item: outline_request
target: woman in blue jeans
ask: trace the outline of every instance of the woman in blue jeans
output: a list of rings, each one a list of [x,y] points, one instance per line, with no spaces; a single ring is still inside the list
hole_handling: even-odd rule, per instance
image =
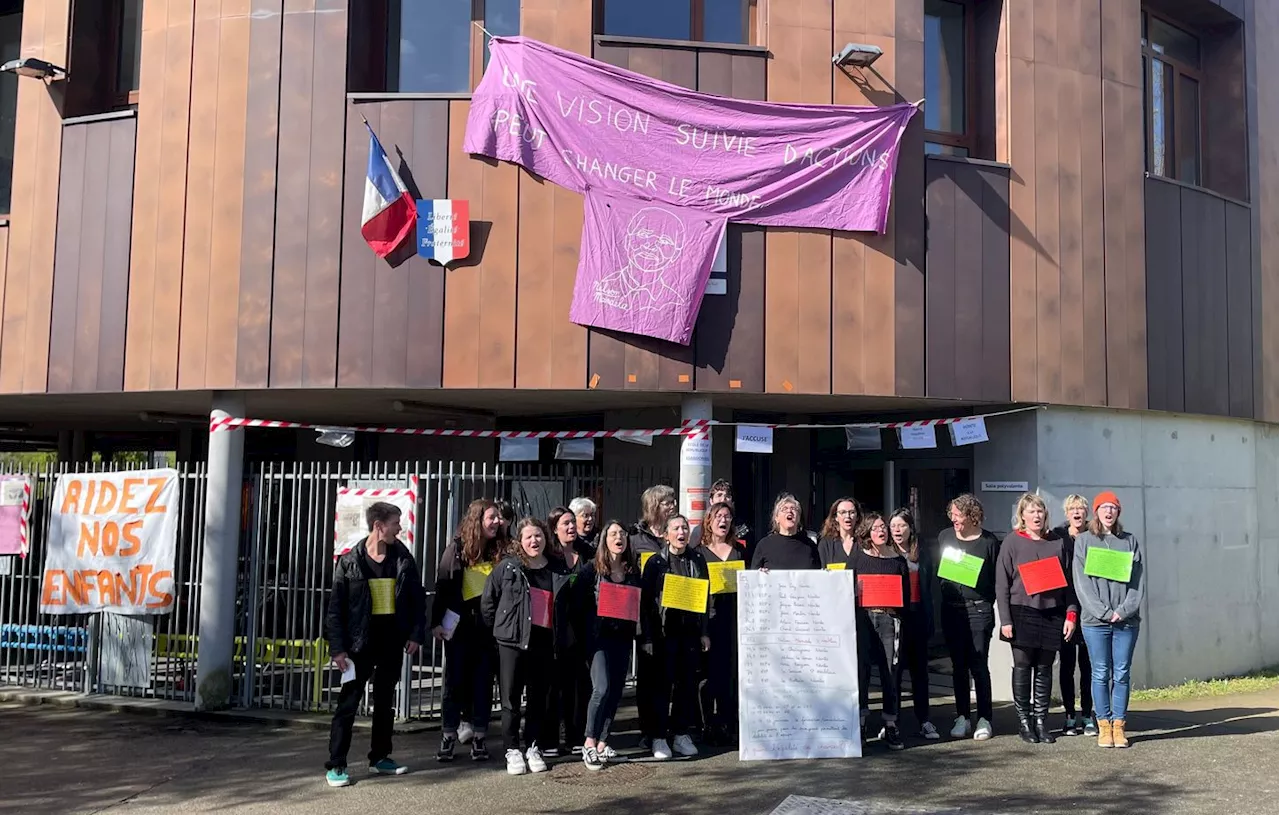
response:
[[[1129,743],[1125,733],[1125,720],[1130,692],[1130,670],[1140,628],[1139,608],[1144,594],[1143,553],[1137,538],[1123,529],[1120,523],[1121,504],[1114,492],[1104,490],[1093,502],[1094,517],[1087,528],[1076,537],[1072,568],[1076,592],[1080,603],[1082,628],[1092,665],[1092,695],[1099,729],[1098,742],[1099,747],[1127,747]],[[1092,564],[1089,560],[1090,549],[1108,550],[1107,554],[1097,553]]]

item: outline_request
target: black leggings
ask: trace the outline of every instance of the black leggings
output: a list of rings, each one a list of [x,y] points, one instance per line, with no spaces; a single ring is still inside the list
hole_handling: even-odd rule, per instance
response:
[[[930,710],[928,668],[927,616],[930,612],[922,607],[909,609],[903,620],[899,662],[896,671],[896,680],[899,688],[902,688],[902,677],[904,672],[909,673],[912,685],[913,711],[919,727],[928,721]]]
[[[532,639],[527,650],[502,644],[498,644],[499,673],[504,749],[521,749],[520,728],[522,715],[521,700],[527,694],[523,735],[525,749],[537,744],[541,747],[553,746],[554,740],[539,744],[551,701],[551,676],[555,659],[549,637]]]
[[[1078,664],[1080,678],[1079,691],[1080,704],[1079,711],[1087,717],[1092,713],[1091,665],[1085,641],[1078,629],[1074,634],[1072,640],[1064,644],[1060,652],[1059,680],[1065,711],[1068,716],[1074,716],[1077,712],[1075,675]]]
[[[977,715],[989,722],[993,719],[992,686],[988,660],[991,639],[994,628],[994,614],[991,604],[984,601],[967,601],[963,604],[949,604],[942,607],[941,622],[953,669],[953,685],[957,716],[969,719],[971,713],[970,676],[977,701]]]
[[[1025,648],[1013,644],[1012,649],[1013,662],[1015,667],[1034,667],[1044,669],[1051,668],[1058,652],[1054,649],[1038,648]]]
[[[898,643],[900,635],[900,622],[896,617],[885,612],[873,611],[858,611],[858,625],[860,638],[859,657],[859,684],[861,711],[865,720],[870,700],[870,679],[871,669],[874,663],[879,675],[882,697],[882,717],[886,723],[896,722],[900,707],[899,688],[897,682]]]

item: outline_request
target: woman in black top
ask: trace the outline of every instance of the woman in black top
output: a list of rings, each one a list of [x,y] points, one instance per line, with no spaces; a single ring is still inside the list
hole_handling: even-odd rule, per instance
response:
[[[580,745],[584,741],[586,709],[591,692],[589,657],[584,647],[583,619],[569,600],[573,592],[566,592],[554,612],[567,624],[563,628],[565,636],[558,638],[548,718],[543,730],[545,743],[542,752],[545,757],[554,757],[569,751],[569,745]],[[547,516],[547,526],[551,531],[550,554],[563,562],[572,582],[594,575],[593,559],[596,553],[578,538],[575,513],[566,507],[556,507]],[[564,727],[564,737],[560,740],[561,723]]]
[[[709,632],[711,647],[703,659],[705,682],[701,691],[702,709],[708,723],[705,739],[710,743],[733,744],[736,740],[738,715],[737,710],[737,604],[736,575],[729,571],[726,575],[729,591],[710,596],[711,610]],[[735,526],[731,504],[720,502],[712,505],[705,516],[700,550],[708,564],[734,562],[744,561],[743,547],[735,540]]]
[[[557,622],[551,612],[560,596],[570,585],[569,577],[561,560],[546,555],[548,535],[545,525],[539,519],[526,517],[515,525],[512,553],[495,568],[486,581],[481,600],[481,614],[497,642],[503,734],[508,774],[543,773],[547,768],[538,743],[546,720],[557,635]],[[528,690],[523,736],[526,749],[522,754],[520,748],[521,698]]]
[[[817,546],[803,529],[799,502],[789,493],[782,493],[775,503],[772,515],[773,532],[758,543],[752,556],[750,568],[767,570],[806,569],[821,569],[822,565],[819,559]]]
[[[1063,644],[1059,658],[1059,684],[1065,710],[1063,735],[1084,735],[1094,737],[1098,736],[1098,725],[1093,713],[1092,690],[1092,670],[1082,626],[1077,628],[1071,639]],[[1053,530],[1064,541],[1069,564],[1074,562],[1074,542],[1077,536],[1087,529],[1089,506],[1088,501],[1080,494],[1070,494],[1063,500],[1063,507],[1066,523]],[[1076,714],[1076,677],[1077,667],[1079,672],[1079,715]],[[1073,565],[1067,569],[1066,577],[1074,586]]]
[[[634,642],[638,631],[638,622],[598,614],[601,587],[607,585],[630,587],[638,593],[641,587],[641,577],[626,529],[620,521],[611,521],[602,528],[596,557],[592,564],[594,574],[587,578],[584,585],[587,590],[579,593],[586,601],[585,615],[592,690],[587,708],[583,760],[588,770],[599,770],[617,754],[607,743],[613,719],[620,701]]]
[[[910,595],[904,610],[900,654],[896,676],[899,688],[904,670],[909,671],[912,684],[913,711],[920,729],[919,735],[928,740],[940,739],[940,733],[929,720],[930,707],[928,673],[928,645],[933,633],[932,566],[926,549],[919,544],[914,517],[908,508],[900,508],[891,515],[888,523],[891,542],[899,555],[905,559],[909,572]]]
[[[471,758],[476,761],[487,760],[486,733],[491,714],[495,655],[495,647],[489,628],[482,623],[480,613],[480,590],[488,573],[498,563],[509,543],[500,509],[492,500],[476,499],[468,507],[456,538],[444,548],[438,567],[431,611],[432,633],[436,640],[444,643],[445,662],[442,701],[442,739],[436,760],[443,762],[453,761],[456,744],[471,742]],[[450,611],[459,617],[451,635],[447,633],[444,622]]]
[[[819,556],[822,567],[828,569],[836,568],[843,569],[858,547],[857,532],[861,519],[861,509],[856,500],[850,497],[842,497],[833,502],[821,530],[818,548]]]
[[[1013,652],[1013,697],[1019,720],[1019,735],[1025,742],[1053,744],[1056,740],[1046,723],[1052,687],[1052,666],[1063,642],[1069,640],[1075,631],[1079,609],[1065,573],[1070,566],[1062,539],[1049,530],[1047,508],[1039,496],[1027,492],[1019,499],[1014,517],[1015,531],[1009,534],[1002,544],[996,571],[996,598],[1002,624],[1001,638],[1011,643]],[[1039,590],[1026,584],[1028,570],[1035,565],[1056,562],[1062,573],[1055,576],[1062,587]]]
[[[986,740],[992,737],[992,690],[989,666],[989,651],[994,628],[995,566],[1000,544],[995,535],[983,528],[984,510],[977,498],[970,494],[962,494],[948,504],[947,510],[952,526],[938,534],[939,559],[959,561],[966,555],[982,560],[974,587],[938,576],[941,601],[940,616],[945,640],[952,664],[953,688],[957,715],[950,733],[951,738],[965,738],[972,734],[975,740]],[[970,677],[977,702],[977,724],[971,721]]]
[[[902,606],[909,594],[908,567],[889,541],[888,526],[881,514],[872,512],[865,515],[859,530],[860,546],[850,558],[849,566],[858,582],[865,576],[892,576],[901,582],[897,605],[867,606],[863,586],[858,586],[857,620],[859,636],[859,668],[860,716],[864,743],[866,739],[866,722],[870,700],[870,673],[873,665],[877,668],[882,692],[882,714],[885,744],[892,750],[901,750],[904,746],[897,723],[900,703],[897,679],[898,644],[900,639]]]
[[[664,669],[661,682],[656,689],[656,714],[652,729],[648,734],[654,759],[671,759],[671,749],[683,756],[696,755],[698,751],[688,733],[696,719],[698,700],[696,684],[700,655],[710,649],[708,614],[663,607],[667,575],[708,580],[707,564],[700,552],[688,546],[689,526],[684,516],[675,513],[667,521],[665,549],[649,559],[644,570],[641,615],[641,651],[660,660]],[[668,747],[668,735],[675,736]]]

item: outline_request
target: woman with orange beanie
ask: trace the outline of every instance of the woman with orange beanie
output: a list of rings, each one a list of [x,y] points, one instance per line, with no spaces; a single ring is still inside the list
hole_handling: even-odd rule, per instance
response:
[[[1136,537],[1123,529],[1120,523],[1121,505],[1115,492],[1103,491],[1093,501],[1094,516],[1087,529],[1076,536],[1073,563],[1074,585],[1081,609],[1081,622],[1092,665],[1093,701],[1099,728],[1098,746],[1126,748],[1129,743],[1124,729],[1130,690],[1130,667],[1138,638],[1140,623],[1139,609],[1144,593],[1144,559],[1142,549]]]

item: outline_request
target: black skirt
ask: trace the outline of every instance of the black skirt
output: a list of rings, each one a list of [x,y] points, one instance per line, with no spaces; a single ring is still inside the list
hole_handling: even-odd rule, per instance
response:
[[[1013,627],[1012,645],[1021,648],[1058,650],[1063,644],[1063,629],[1066,619],[1065,607],[1042,610],[1016,604],[1010,606],[1011,623]]]

